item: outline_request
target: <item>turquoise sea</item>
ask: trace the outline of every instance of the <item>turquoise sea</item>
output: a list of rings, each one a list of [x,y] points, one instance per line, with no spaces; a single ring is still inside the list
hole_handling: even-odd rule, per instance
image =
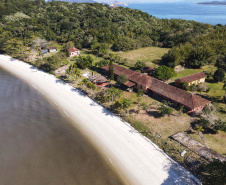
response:
[[[138,9],[149,14],[158,18],[165,18],[169,19],[173,18],[178,19],[193,20],[199,22],[208,23],[213,25],[220,24],[226,25],[226,5],[202,5],[194,3],[190,2],[192,3],[145,3],[129,4],[128,7],[134,9]]]

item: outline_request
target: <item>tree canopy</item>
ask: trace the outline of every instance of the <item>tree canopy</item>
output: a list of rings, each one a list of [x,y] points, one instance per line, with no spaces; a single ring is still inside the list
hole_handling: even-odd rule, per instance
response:
[[[163,66],[158,67],[155,72],[155,77],[162,80],[167,80],[175,76],[176,76],[176,71],[175,73],[174,69],[171,68],[163,65]]]
[[[141,11],[120,7],[114,8],[98,3],[89,3],[85,4],[71,3],[60,1],[45,2],[44,0],[22,0],[18,1],[14,0],[0,0],[0,50],[7,52],[9,51],[5,45],[9,45],[5,42],[13,38],[17,41],[22,41],[22,46],[31,45],[32,41],[39,37],[48,41],[55,41],[62,43],[73,42],[74,46],[78,48],[92,48],[99,56],[108,51],[107,46],[112,45],[112,48],[117,51],[125,51],[141,47],[145,47],[153,45],[157,46],[168,47],[179,46],[180,43],[194,42],[192,38],[196,38],[203,34],[208,34],[203,40],[207,40],[207,37],[212,37],[207,33],[217,32],[221,35],[222,39],[219,37],[220,46],[215,43],[208,42],[209,47],[197,45],[203,53],[217,50],[218,52],[224,48],[223,35],[219,32],[225,32],[225,27],[216,28],[208,24],[200,23],[193,21],[170,19],[159,19]],[[209,59],[212,54],[210,52],[210,56],[196,56],[197,60]]]
[[[225,62],[226,58],[225,59],[226,47],[226,27],[222,27],[220,28],[214,29],[210,32],[207,34],[200,35],[199,37],[195,37],[188,42],[184,44],[182,42],[179,46],[174,46],[171,50],[162,57],[162,62],[166,64],[167,66],[174,67],[177,65],[185,65],[188,67],[195,68],[199,68],[202,66],[213,63],[220,67],[225,68],[226,66]]]

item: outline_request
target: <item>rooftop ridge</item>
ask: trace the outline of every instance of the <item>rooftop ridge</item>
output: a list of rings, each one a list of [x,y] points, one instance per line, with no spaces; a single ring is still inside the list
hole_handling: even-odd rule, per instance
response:
[[[190,82],[195,81],[202,78],[206,78],[206,76],[204,72],[201,72],[197,73],[183,77],[175,80],[176,81],[183,81]]]
[[[116,75],[120,75],[125,74],[128,78],[127,85],[132,86],[133,84],[137,86],[137,88],[141,88],[146,90],[152,92],[170,100],[185,107],[185,108],[191,110],[189,111],[194,111],[200,108],[203,108],[206,104],[210,103],[210,101],[194,94],[192,94],[186,91],[171,85],[165,83],[160,80],[153,77],[147,76],[149,75],[139,73],[135,71],[113,64],[114,66],[114,74]],[[109,72],[109,65],[108,65],[101,68],[105,70]]]

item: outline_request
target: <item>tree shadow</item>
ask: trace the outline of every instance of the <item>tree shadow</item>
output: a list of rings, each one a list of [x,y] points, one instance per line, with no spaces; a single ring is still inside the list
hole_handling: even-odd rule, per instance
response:
[[[213,81],[215,80],[211,78],[210,80],[210,78],[206,78],[205,82],[206,81],[208,83],[216,83],[216,81]]]
[[[222,103],[223,101],[222,102],[222,97],[221,96],[217,96],[215,97],[211,97],[211,102]]]
[[[10,61],[16,61],[18,59],[10,57]]]
[[[160,118],[161,116],[161,114],[157,111],[148,111],[147,109],[146,114],[147,112],[148,116],[151,116],[155,118]]]
[[[67,85],[66,82],[63,81],[59,79],[55,80],[56,83],[59,83],[63,85]]]
[[[64,82],[68,83],[72,82],[67,78],[67,76],[62,75],[58,77],[60,80]]]
[[[88,93],[84,91],[81,89],[76,88],[72,88],[71,91],[75,92],[84,97],[88,96]]]
[[[226,114],[226,109],[225,109],[222,107],[221,107],[217,110],[220,112],[224,114]]]
[[[105,107],[102,106],[102,113],[106,114],[105,115],[113,117],[117,115],[113,115],[115,114],[109,110]],[[101,105],[100,104],[100,106],[101,106]]]
[[[164,182],[160,185],[179,185],[183,184],[192,185],[200,185],[202,184],[200,180],[197,178],[186,169],[177,163],[174,162],[174,161],[170,163],[172,164],[166,165],[164,166],[164,170],[168,172],[168,178],[164,180]]]

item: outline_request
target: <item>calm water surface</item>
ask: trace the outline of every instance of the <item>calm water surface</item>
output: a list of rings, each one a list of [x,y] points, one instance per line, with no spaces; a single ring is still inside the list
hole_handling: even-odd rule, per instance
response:
[[[122,184],[121,180],[105,162],[99,154],[81,134],[71,126],[70,121],[48,102],[48,100],[41,96],[30,86],[6,72],[0,69],[0,184],[5,185],[81,185],[118,185]]]
[[[217,24],[221,24],[225,25],[226,23],[226,5],[202,5],[195,3],[189,2],[189,1],[186,3],[143,3],[129,4],[129,6],[127,7],[134,9],[138,9],[145,12],[158,18],[165,18],[169,19],[173,18],[178,19],[193,20],[199,22],[207,23],[215,25]]]

